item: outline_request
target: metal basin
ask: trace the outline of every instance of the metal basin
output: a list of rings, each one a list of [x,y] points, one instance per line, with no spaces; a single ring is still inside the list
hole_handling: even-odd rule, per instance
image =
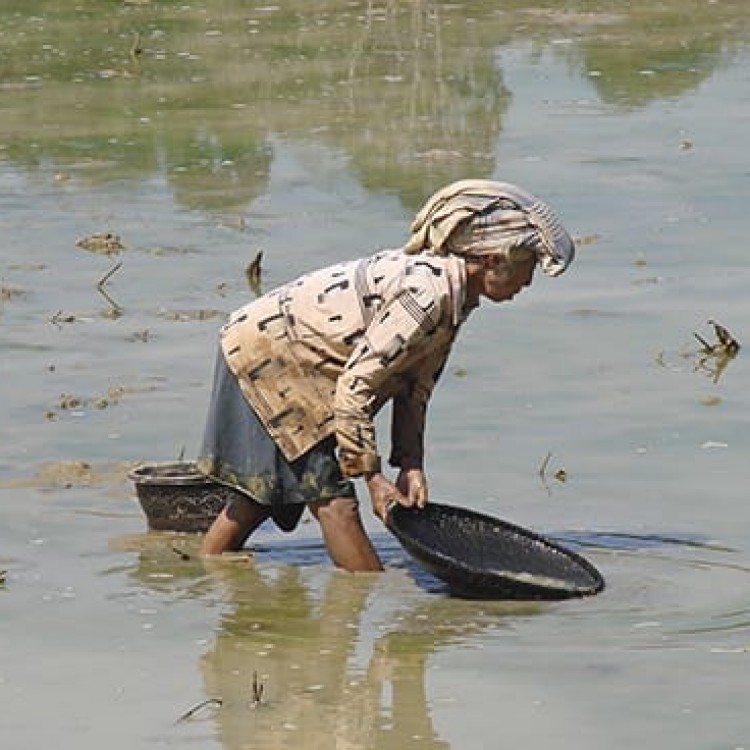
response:
[[[241,494],[237,490],[212,480],[201,473],[193,462],[157,463],[140,465],[129,472],[128,477],[134,482],[137,496],[148,523],[148,527],[153,530],[187,532],[205,532],[219,513],[230,500]]]

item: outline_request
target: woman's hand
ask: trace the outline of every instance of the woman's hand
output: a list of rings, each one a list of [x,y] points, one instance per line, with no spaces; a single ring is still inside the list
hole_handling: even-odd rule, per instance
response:
[[[413,504],[405,494],[383,474],[379,472],[368,473],[364,476],[371,499],[373,511],[384,523],[386,520],[389,508],[394,502],[408,507]]]
[[[422,508],[427,504],[428,498],[428,489],[426,477],[422,469],[416,468],[405,468],[400,471],[396,484],[399,490],[407,499],[409,503],[401,503],[410,506],[415,506]]]
[[[366,473],[365,478],[370,496],[374,513],[385,522],[390,506],[395,502],[406,507],[415,507],[423,508],[428,500],[427,482],[423,470],[414,468],[401,470],[395,485],[381,472]]]

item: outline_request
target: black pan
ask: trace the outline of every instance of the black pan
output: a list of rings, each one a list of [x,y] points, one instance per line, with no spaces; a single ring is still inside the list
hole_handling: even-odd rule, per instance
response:
[[[467,509],[431,502],[423,510],[394,505],[389,512],[386,525],[417,563],[447,584],[453,593],[463,596],[490,599],[563,599],[595,594],[604,589],[604,580],[596,568],[580,555],[533,532],[502,520]]]

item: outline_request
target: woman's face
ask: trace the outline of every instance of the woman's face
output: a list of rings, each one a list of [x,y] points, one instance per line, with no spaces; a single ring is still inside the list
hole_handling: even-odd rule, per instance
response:
[[[508,264],[502,258],[496,257],[488,258],[484,271],[482,290],[482,295],[495,302],[500,302],[510,300],[525,287],[531,284],[537,263],[537,258],[533,256],[525,260]]]

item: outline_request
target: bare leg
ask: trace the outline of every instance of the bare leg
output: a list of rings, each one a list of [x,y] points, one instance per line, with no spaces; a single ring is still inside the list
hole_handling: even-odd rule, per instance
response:
[[[341,497],[310,503],[308,507],[320,524],[325,545],[332,560],[336,566],[349,571],[381,571],[383,566],[362,524],[357,502],[353,498]]]
[[[203,539],[200,551],[201,555],[215,555],[227,551],[235,551],[241,549],[249,535],[264,521],[270,516],[270,509],[263,506],[249,498],[235,499],[227,505],[216,518]]]

